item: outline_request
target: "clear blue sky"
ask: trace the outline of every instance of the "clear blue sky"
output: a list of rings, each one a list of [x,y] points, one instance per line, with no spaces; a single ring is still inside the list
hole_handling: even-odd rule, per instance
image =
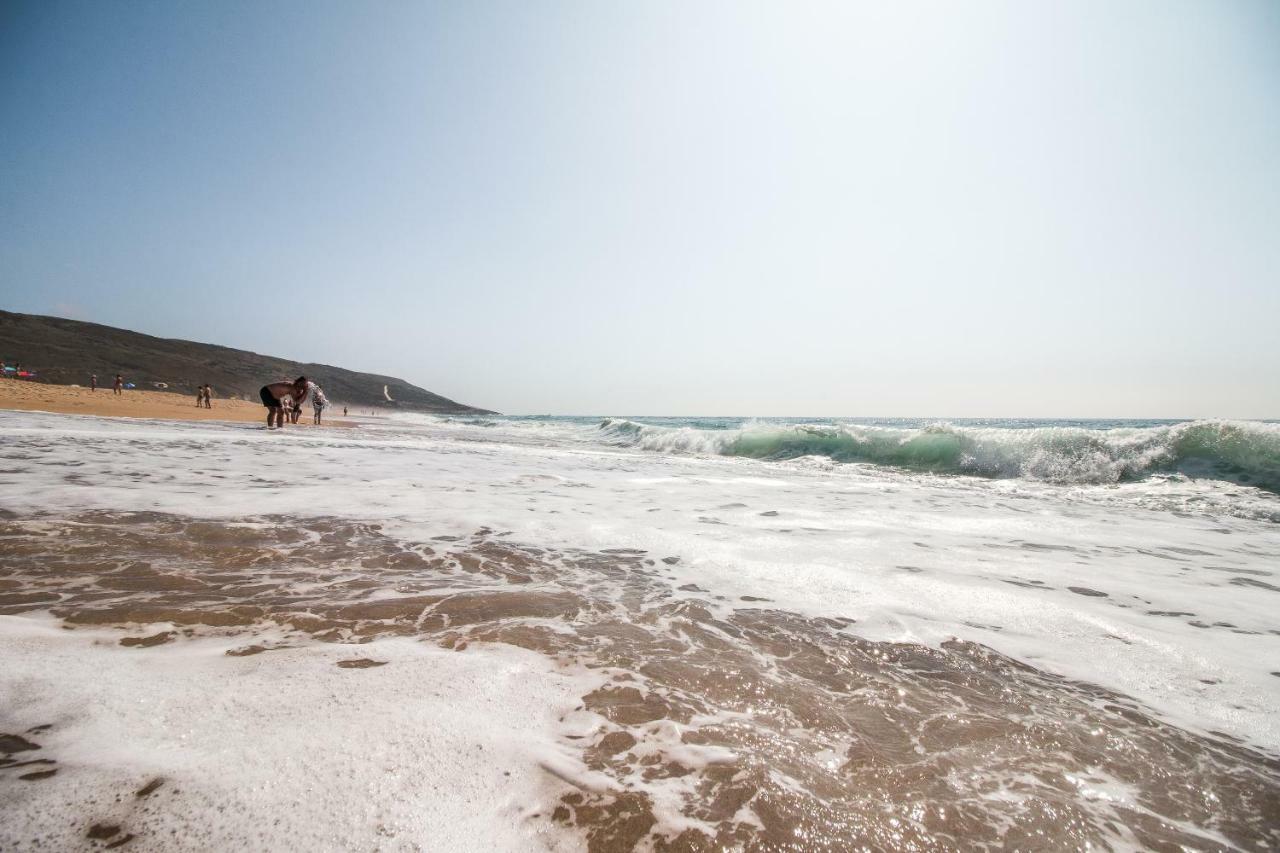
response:
[[[1280,417],[1280,3],[1265,0],[913,3],[209,2],[0,3],[0,308],[66,316],[399,376],[453,398],[510,413]]]

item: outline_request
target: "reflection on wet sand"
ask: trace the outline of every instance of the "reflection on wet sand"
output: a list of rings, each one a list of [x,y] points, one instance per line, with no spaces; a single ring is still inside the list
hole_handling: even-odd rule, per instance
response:
[[[499,531],[404,542],[372,524],[326,519],[260,518],[217,524],[161,514],[88,513],[71,519],[43,517],[0,519],[0,614],[49,610],[69,625],[119,626],[121,646],[159,646],[198,634],[243,635],[244,643],[227,654],[251,655],[313,641],[359,644],[386,635],[412,636],[463,652],[474,643],[509,643],[600,672],[603,681],[563,723],[562,740],[572,760],[548,760],[545,769],[563,785],[549,818],[579,830],[592,850],[626,850],[643,841],[658,850],[795,850],[999,848],[1052,849],[1114,846],[1273,849],[1280,845],[1280,761],[1223,736],[1194,734],[1162,721],[1126,697],[1031,668],[973,643],[952,642],[938,648],[862,640],[848,618],[806,618],[756,602],[726,602],[699,588],[672,589],[665,572],[678,556],[615,548],[606,552],[554,551],[510,541]],[[357,669],[383,665],[355,648],[338,666]],[[0,786],[14,784],[8,767],[0,769]]]

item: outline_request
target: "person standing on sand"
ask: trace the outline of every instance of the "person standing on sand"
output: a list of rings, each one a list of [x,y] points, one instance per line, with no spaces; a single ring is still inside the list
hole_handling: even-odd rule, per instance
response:
[[[200,384],[197,388],[197,395],[195,403],[195,407],[201,407],[204,397],[204,386]]]
[[[328,402],[323,393],[322,389],[317,385],[313,389],[312,402],[314,415],[313,422],[316,425],[321,425],[322,410],[326,407]]]
[[[203,387],[204,408],[211,409],[212,388],[210,384],[206,383]]]
[[[124,382],[121,374],[116,374],[113,386],[113,394],[122,394]]]
[[[290,408],[304,400],[312,384],[303,375],[292,383],[284,382],[271,383],[260,388],[260,397],[264,405],[268,408],[267,425],[269,429],[273,428],[283,428],[285,416],[284,401],[290,399]]]
[[[96,392],[97,382],[97,378],[96,374],[92,374],[90,382],[91,392]]]

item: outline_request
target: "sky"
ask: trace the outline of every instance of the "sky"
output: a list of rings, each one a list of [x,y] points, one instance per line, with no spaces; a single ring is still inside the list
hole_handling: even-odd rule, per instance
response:
[[[0,308],[72,318],[397,376],[454,399],[507,413],[803,416],[1280,417],[1280,4],[1269,0],[1078,2],[424,2],[0,2]]]

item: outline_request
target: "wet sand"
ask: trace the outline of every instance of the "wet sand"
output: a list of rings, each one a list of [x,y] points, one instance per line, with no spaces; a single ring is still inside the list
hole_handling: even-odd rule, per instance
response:
[[[127,654],[221,639],[225,658],[279,657],[326,645],[337,669],[392,672],[405,664],[384,658],[387,640],[410,640],[458,653],[512,645],[595,676],[576,711],[561,718],[560,749],[539,758],[548,782],[559,781],[540,806],[525,804],[527,832],[550,822],[576,834],[589,851],[625,851],[647,843],[657,850],[842,850],[861,845],[879,849],[1262,849],[1275,846],[1280,802],[1280,762],[1221,733],[1199,734],[1168,724],[1128,697],[1032,668],[976,644],[955,640],[940,647],[862,640],[846,618],[807,618],[765,602],[731,601],[713,594],[681,596],[670,586],[669,556],[624,547],[603,552],[561,551],[511,541],[502,530],[402,541],[375,525],[328,518],[262,517],[204,523],[162,513],[86,513],[70,518],[0,518],[0,556],[11,569],[0,576],[0,618],[47,611],[69,631],[89,631]],[[34,825],[41,780],[59,774],[65,759],[39,730],[10,731],[0,786],[21,798],[23,825]],[[155,839],[164,813],[122,815],[84,798],[82,822]],[[370,709],[386,699],[360,681],[342,681],[344,693]],[[132,767],[127,785],[140,784],[158,771]],[[37,749],[44,764],[34,769],[14,763]]]
[[[131,389],[117,395],[113,393],[109,384],[94,391],[86,387],[64,386],[10,379],[0,381],[0,409],[112,417],[123,417],[168,420],[256,422],[265,423],[265,409],[260,403],[234,399],[213,399],[211,409],[196,407],[194,396],[153,390]],[[297,426],[310,426],[312,414],[310,405],[304,405],[304,413]],[[335,420],[325,422],[326,426],[351,426],[350,422]]]

